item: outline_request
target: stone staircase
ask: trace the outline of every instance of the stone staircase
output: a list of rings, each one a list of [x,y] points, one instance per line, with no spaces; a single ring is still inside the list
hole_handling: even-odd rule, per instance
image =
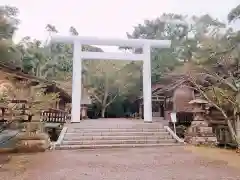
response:
[[[183,143],[178,142],[168,130],[163,125],[154,123],[124,124],[114,124],[103,126],[90,126],[82,125],[82,123],[77,124],[71,124],[63,128],[60,136],[55,146],[55,149],[86,149],[101,148],[105,148],[136,147],[144,147],[161,146],[165,146],[182,145]]]

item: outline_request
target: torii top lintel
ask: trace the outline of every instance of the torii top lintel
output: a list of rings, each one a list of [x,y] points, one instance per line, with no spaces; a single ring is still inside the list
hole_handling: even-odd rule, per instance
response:
[[[142,47],[145,45],[149,45],[150,47],[157,48],[169,48],[171,45],[171,41],[169,40],[159,40],[139,39],[111,39],[103,38],[91,37],[71,36],[64,36],[56,35],[51,38],[51,42],[68,43],[73,43],[79,40],[82,45],[97,45],[110,46],[129,47]]]

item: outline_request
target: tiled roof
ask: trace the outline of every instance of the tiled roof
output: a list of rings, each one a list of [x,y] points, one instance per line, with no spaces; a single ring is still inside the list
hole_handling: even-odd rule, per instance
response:
[[[57,86],[62,87],[60,88],[67,92],[71,97],[72,93],[72,81],[58,81],[56,82]],[[91,104],[91,99],[88,93],[86,88],[82,87],[82,95],[81,104],[87,104],[85,105]]]

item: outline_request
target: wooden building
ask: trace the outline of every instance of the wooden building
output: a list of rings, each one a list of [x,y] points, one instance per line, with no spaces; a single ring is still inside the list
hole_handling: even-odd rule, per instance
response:
[[[193,89],[191,88],[191,84],[182,76],[167,76],[161,79],[161,84],[156,84],[152,86],[152,109],[153,117],[157,118],[160,117],[166,121],[170,121],[170,113],[172,112],[176,112],[179,120],[180,119],[183,121],[191,121],[192,117],[192,108],[190,104],[187,103],[189,102],[195,98],[195,94]],[[138,100],[139,102],[139,113],[141,117],[143,109],[142,97]]]
[[[80,109],[81,113],[81,119],[85,119],[88,118],[87,115],[88,106],[91,104],[91,100],[90,96],[87,91],[87,89],[82,86],[82,90],[81,107]],[[57,85],[61,87],[61,88],[65,90],[65,92],[71,96],[72,92],[72,85],[71,81],[67,81],[65,82],[56,82]],[[72,105],[68,106],[66,110],[70,113],[71,113],[71,106]]]
[[[179,120],[183,122],[187,123],[193,119],[192,114],[192,106],[188,103],[196,97],[199,94],[190,87],[194,86],[188,81],[186,74],[194,69],[191,63],[185,63],[183,66],[176,67],[174,71],[167,74],[160,79],[158,84],[152,85],[152,108],[154,117],[163,117],[161,118],[167,121],[170,121],[170,112],[176,112]],[[139,113],[141,113],[143,109],[142,100],[140,97],[139,102]]]
[[[181,136],[184,137],[186,130],[190,127],[196,116],[196,112],[194,109],[193,104],[189,103],[193,100],[200,99],[204,99],[196,89],[194,85],[189,81],[188,72],[195,70],[191,66],[191,64],[186,64],[177,69],[173,72],[166,75],[160,80],[158,84],[152,86],[152,109],[154,117],[160,117],[169,124],[171,128],[172,125],[170,115],[171,112],[176,112],[177,117],[177,121],[176,126],[185,130],[181,130],[182,134]],[[221,112],[211,105],[207,104],[203,114],[204,119],[201,121],[205,121],[209,127],[212,127],[213,132],[217,137],[218,143],[223,144],[234,144],[231,138],[228,126],[226,121]],[[204,86],[208,86],[210,82],[207,77],[203,75],[199,75],[197,78],[198,83]],[[141,117],[143,108],[142,102],[142,98],[139,98],[138,102],[139,106],[139,113]],[[237,125],[232,121],[235,132],[237,132]]]
[[[4,88],[10,88],[15,89],[18,87],[15,87],[17,83],[22,81],[22,82],[26,81],[27,86],[26,87],[25,92],[23,96],[27,97],[29,92],[29,88],[32,86],[41,85],[46,89],[46,93],[54,93],[52,92],[59,93],[59,95],[60,101],[54,105],[53,106],[52,108],[65,110],[64,109],[66,104],[71,102],[71,96],[63,89],[54,82],[48,81],[23,72],[19,69],[13,66],[7,66],[0,63],[0,90],[4,90]]]
[[[29,92],[30,86],[43,85],[46,90],[46,93],[59,93],[59,101],[52,105],[51,109],[45,110],[49,113],[53,114],[53,112],[56,114],[61,112],[62,113],[70,113],[69,103],[70,105],[71,103],[71,83],[68,83],[67,87],[65,82],[58,82],[48,81],[44,79],[39,78],[29,74],[22,72],[21,69],[14,66],[13,65],[11,66],[0,63],[0,91],[4,91],[8,88],[16,89],[16,87],[14,87],[16,83],[17,82],[24,81],[28,81],[28,86],[25,91],[24,96],[26,97]],[[92,103],[91,102],[90,98],[85,88],[83,91],[82,106],[80,109],[82,113],[82,118],[87,118],[87,106]],[[59,115],[54,116],[58,118]],[[52,118],[55,119],[57,118]]]
[[[170,115],[171,112],[176,112],[177,118],[177,123],[176,123],[178,135],[184,138],[186,130],[191,126],[191,124],[194,119],[196,113],[193,106],[190,102],[196,99],[204,99],[200,95],[195,89],[193,84],[190,82],[186,76],[176,76],[170,75],[172,76],[166,76],[162,79],[161,84],[154,85],[152,89],[152,101],[153,109],[152,107],[154,117],[159,117],[168,123],[171,128],[172,125]],[[204,110],[203,108],[204,114],[204,121],[209,125],[207,126],[212,127],[213,131],[217,138],[217,142],[220,144],[225,144],[234,145],[233,141],[232,141],[227,123],[220,111],[219,111],[211,105],[209,103]],[[141,114],[143,108],[142,101],[140,97],[139,104],[140,108],[139,113]],[[236,132],[237,130],[236,126],[233,122],[233,126],[235,129]]]
[[[188,103],[192,100],[195,99],[195,92],[191,87],[191,83],[183,78],[183,77],[179,78],[179,77],[175,79],[176,78],[172,77],[170,78],[175,82],[168,81],[169,83],[164,85],[162,88],[160,88],[154,92],[154,96],[162,97],[163,106],[164,116],[163,114],[164,119],[170,121],[170,113],[172,112],[176,112],[178,117],[179,121],[184,122],[188,122],[192,120],[192,106]],[[170,77],[165,78],[169,80]]]

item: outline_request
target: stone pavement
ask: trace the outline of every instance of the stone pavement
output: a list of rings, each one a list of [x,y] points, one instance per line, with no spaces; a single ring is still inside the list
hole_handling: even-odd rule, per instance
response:
[[[104,149],[86,150],[64,151],[55,151],[31,155],[31,163],[26,167],[26,171],[16,177],[10,176],[5,172],[0,172],[0,179],[3,180],[176,180],[240,180],[240,170],[230,167],[224,162],[206,159],[188,151],[184,150],[184,147],[161,147],[159,148],[143,148],[121,149]]]

